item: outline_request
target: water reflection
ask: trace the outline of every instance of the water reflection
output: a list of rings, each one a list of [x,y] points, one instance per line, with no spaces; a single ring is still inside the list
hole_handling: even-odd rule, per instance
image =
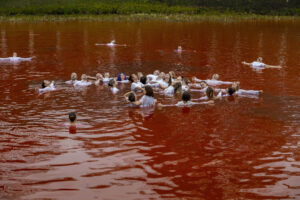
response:
[[[6,32],[5,30],[1,30],[1,56],[3,57],[7,57],[7,51],[6,36]]]

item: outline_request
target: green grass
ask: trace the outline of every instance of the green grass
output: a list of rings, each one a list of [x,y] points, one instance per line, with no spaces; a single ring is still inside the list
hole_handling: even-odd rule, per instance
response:
[[[272,15],[287,16],[300,16],[300,7],[278,7],[270,9],[265,7],[263,3],[259,3],[261,7],[255,7],[255,5],[248,7],[240,5],[235,7],[224,4],[225,0],[222,0],[223,4],[219,3],[215,0],[211,0],[208,2],[215,2],[214,6],[200,6],[188,2],[197,2],[190,0],[176,0],[171,1],[163,0],[0,0],[0,15],[3,16],[28,15],[101,15],[114,14],[118,15],[139,14],[162,14],[166,15],[175,14],[202,15],[210,14],[219,15],[226,13],[241,14],[249,14],[247,15],[256,14]]]

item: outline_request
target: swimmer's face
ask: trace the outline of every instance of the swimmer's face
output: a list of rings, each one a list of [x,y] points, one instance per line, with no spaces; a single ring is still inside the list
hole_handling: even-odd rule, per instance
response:
[[[263,61],[262,57],[260,57],[256,60],[259,62],[262,62]]]
[[[166,81],[169,81],[170,77],[171,78],[170,74],[166,74],[165,77]]]
[[[74,71],[71,75],[71,80],[76,80],[77,79],[77,75]]]
[[[239,82],[233,82],[232,84],[232,88],[236,89],[236,91],[239,86]]]
[[[153,74],[157,76],[159,75],[159,70],[155,70]]]
[[[82,74],[81,79],[83,80],[87,80],[87,78],[86,74]]]
[[[138,79],[137,75],[133,74],[132,76],[132,80],[135,82],[139,81],[138,80]]]
[[[201,82],[200,84],[202,88],[208,87],[207,86],[207,84],[205,82]]]
[[[96,75],[96,79],[99,80],[103,79],[103,77],[101,73],[97,73]]]
[[[138,74],[138,78],[140,78],[144,75],[140,72],[136,73]]]
[[[178,46],[178,50],[181,51],[182,49],[182,47],[180,46]]]
[[[162,71],[159,75],[160,78],[164,79],[165,77],[165,73],[163,72]]]
[[[178,81],[182,81],[182,76],[178,76],[177,79]]]
[[[109,78],[110,76],[110,75],[107,71],[104,75],[105,78]]]
[[[17,57],[17,53],[15,51],[13,54],[13,57]]]
[[[122,73],[120,76],[122,81],[125,80],[125,75]]]
[[[219,79],[219,75],[218,74],[214,74],[212,77],[213,80],[218,80]]]
[[[46,87],[50,86],[51,82],[48,80],[44,80],[45,85]]]

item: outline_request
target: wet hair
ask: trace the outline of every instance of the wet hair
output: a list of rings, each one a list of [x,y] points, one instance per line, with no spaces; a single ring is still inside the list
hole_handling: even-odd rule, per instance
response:
[[[236,91],[234,88],[230,87],[226,90],[228,90],[228,93],[230,96],[234,94]]]
[[[147,77],[146,76],[142,76],[140,79],[140,81],[142,84],[146,84],[147,80]]]
[[[183,79],[183,82],[185,82],[187,86],[190,82],[188,78],[183,77],[182,81]]]
[[[122,73],[119,73],[117,77],[117,81],[122,81],[121,76],[123,74],[124,76],[124,80],[127,80],[127,78],[125,74]]]
[[[176,77],[176,75],[174,71],[170,71],[169,73],[171,78],[175,79]]]
[[[42,88],[45,88],[46,87],[44,79],[41,84]]]
[[[135,102],[136,100],[135,99],[135,95],[132,93],[131,92],[128,96],[128,100],[131,102]]]
[[[146,95],[145,93],[146,96],[154,97],[154,95],[152,87],[147,85],[148,86],[145,86]]]
[[[174,87],[174,93],[179,92],[177,91],[181,91],[182,87],[182,86],[181,82],[176,82],[173,87]]]
[[[70,112],[69,115],[69,119],[72,123],[73,122],[76,120],[76,113],[74,112]]]
[[[191,96],[189,92],[188,91],[184,91],[186,92],[183,92],[182,96],[182,100],[186,102],[191,100]]]
[[[110,79],[108,83],[108,86],[113,87],[114,83],[115,85],[115,80],[114,79]]]
[[[212,99],[214,96],[214,91],[212,87],[208,87],[206,90],[206,94],[209,99]]]
[[[131,82],[135,82],[133,80],[133,74],[130,74],[129,78],[127,79]]]

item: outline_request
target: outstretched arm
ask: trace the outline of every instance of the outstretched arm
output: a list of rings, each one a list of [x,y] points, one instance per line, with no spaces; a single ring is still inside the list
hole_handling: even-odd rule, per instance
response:
[[[267,65],[265,63],[265,68],[270,68],[281,69],[283,67],[279,66]]]
[[[241,63],[244,65],[251,66],[251,63],[248,63],[244,61]]]

